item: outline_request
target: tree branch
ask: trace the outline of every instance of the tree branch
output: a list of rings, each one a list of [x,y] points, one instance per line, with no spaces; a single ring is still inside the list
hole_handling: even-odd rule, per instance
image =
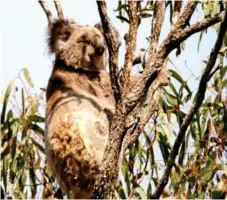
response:
[[[179,41],[180,39],[181,41],[186,39],[192,35],[196,33],[201,31],[202,30],[206,29],[211,26],[219,22],[223,21],[224,16],[224,12],[220,12],[222,13],[219,13],[214,16],[213,17],[204,19],[196,23],[191,26],[184,29],[181,33],[180,37],[178,37]]]
[[[151,58],[155,51],[156,51],[159,40],[160,35],[162,27],[164,20],[164,7],[165,1],[157,1],[155,2],[154,13],[154,18],[152,19],[155,19],[154,30],[152,34],[150,46],[150,50],[149,53]]]
[[[205,95],[207,84],[208,81],[212,70],[215,64],[219,51],[221,48],[222,44],[227,28],[227,9],[226,7],[224,20],[222,24],[213,50],[212,51],[210,55],[210,58],[204,72],[203,73],[200,81],[198,90],[195,96],[193,104],[189,111],[189,112],[184,119],[179,131],[178,135],[176,139],[171,152],[168,159],[167,166],[162,177],[158,186],[155,191],[151,196],[151,199],[155,198],[155,199],[159,198],[168,182],[169,176],[171,172],[173,166],[175,162],[176,157],[177,157],[181,142],[184,137],[188,127],[194,115],[198,110],[202,103]]]
[[[173,21],[173,25],[177,22],[180,16],[180,14],[182,6],[182,0],[177,0],[179,1],[175,1],[174,4],[174,8]]]
[[[48,27],[49,25],[49,28],[52,23],[53,16],[48,6],[46,1],[45,1],[39,0],[41,1],[38,1],[45,13],[48,21]]]
[[[210,74],[208,78],[209,81],[217,71],[223,67],[220,63]]]
[[[188,2],[183,10],[182,14],[180,16],[175,25],[175,28],[178,29],[180,28],[181,29],[185,28],[188,24],[189,26],[189,22],[193,13],[194,13],[194,11],[198,3],[198,1],[196,0],[192,0],[194,1],[188,1]]]
[[[122,82],[124,94],[126,92],[129,85],[130,80],[131,72],[132,65],[135,54],[137,38],[137,31],[139,24],[139,17],[137,14],[138,6],[138,2],[136,1],[129,1],[129,17],[130,21],[128,35],[126,42],[126,49],[124,66],[122,74]]]
[[[160,89],[158,89],[153,95],[149,96],[150,98],[148,104],[144,109],[144,110],[138,118],[138,122],[135,123],[133,129],[128,131],[127,132],[123,142],[123,145],[121,154],[123,155],[129,146],[131,146],[137,139],[145,126],[157,109],[159,103],[160,93]]]
[[[143,48],[141,48],[140,51],[139,55],[137,55],[134,59],[132,64],[134,65],[141,64],[143,58],[145,53],[145,49]]]
[[[108,48],[109,52],[109,58],[110,78],[116,104],[115,109],[115,114],[111,124],[110,123],[109,138],[108,143],[104,153],[103,160],[103,165],[100,170],[99,176],[95,182],[92,198],[101,199],[105,198],[109,198],[112,183],[118,174],[118,170],[119,156],[121,149],[122,142],[125,128],[125,113],[124,104],[121,97],[121,90],[118,80],[118,51],[120,44],[117,37],[116,32],[112,26],[109,18],[107,14],[107,9],[105,1],[97,1],[98,8],[102,24],[104,30],[104,34]]]
[[[138,114],[138,108],[134,113],[134,109],[132,114],[138,117],[139,120],[137,124],[136,123],[134,128],[133,126],[133,132],[129,130],[127,134],[124,139],[124,146],[122,154],[123,153],[124,153],[128,146],[129,146],[134,143],[140,134],[144,127],[155,112],[157,109],[159,105],[160,94],[161,90],[160,88],[163,86],[167,86],[168,85],[170,80],[169,75],[169,74],[166,69],[166,66],[163,66],[163,68],[154,82],[150,87],[148,93],[148,102],[147,106],[143,108],[141,114]],[[139,109],[141,109],[142,105],[139,105]],[[132,116],[134,120],[135,122],[135,117]]]
[[[107,14],[106,1],[97,1],[100,16],[104,31],[104,35],[106,40],[110,55],[109,59],[110,69],[110,75],[111,83],[115,98],[116,102],[115,110],[115,114],[110,126],[108,143],[106,149],[104,153],[103,161],[103,165],[100,170],[100,175],[97,179],[95,183],[93,194],[93,198],[108,198],[110,193],[111,185],[118,173],[119,156],[122,147],[122,143],[127,132],[126,119],[130,113],[140,102],[145,96],[150,86],[154,85],[156,79],[163,68],[163,64],[167,58],[168,54],[193,33],[189,31],[185,33],[185,30],[190,30],[189,28],[185,29],[178,28],[174,28],[163,42],[160,48],[158,48],[152,56],[150,56],[140,80],[135,86],[130,93],[122,97],[121,94],[121,89],[118,80],[118,55],[119,41],[117,41],[116,33],[111,25],[110,20]],[[185,15],[185,23],[190,20],[190,18],[194,10],[189,14]],[[127,63],[133,62],[132,60],[133,58],[130,52],[130,58]],[[199,31],[198,27],[195,31],[194,33]],[[133,48],[133,45],[130,47]],[[130,33],[133,35],[134,33]]]
[[[112,26],[111,23],[110,19],[107,14],[107,10],[106,1],[99,1],[97,0],[97,4],[101,21],[104,30],[104,37],[105,37],[109,52],[109,63],[110,75],[111,83],[116,103],[119,99],[120,95],[120,86],[118,80],[118,52],[120,44],[116,32]]]
[[[134,88],[130,94],[128,94],[127,99],[128,99],[126,107],[127,107],[127,111],[130,112],[137,104],[140,100],[146,93],[149,86],[155,79],[161,68],[165,60],[169,53],[177,47],[179,46],[179,44],[192,35],[213,25],[223,20],[224,11],[210,18],[205,19],[200,21],[191,26],[184,29],[175,28],[171,31],[163,42],[159,49],[152,57],[156,59],[150,59],[150,63],[148,63],[148,65],[145,69],[142,75],[141,81],[137,83],[137,84]]]
[[[64,17],[62,8],[60,2],[58,0],[54,0],[55,8],[56,8],[59,19],[60,20],[64,20]]]
[[[156,5],[157,12],[157,16],[158,20],[156,22],[155,28],[154,30],[156,35],[154,35],[154,41],[152,40],[151,39],[150,44],[152,51],[149,58],[147,67],[144,71],[143,75],[141,82],[138,83],[135,88],[127,97],[128,101],[127,102],[127,112],[129,112],[137,105],[141,98],[143,98],[147,91],[147,90],[152,83],[156,78],[158,74],[161,69],[164,62],[169,53],[179,45],[186,38],[182,38],[182,40],[173,40],[176,36],[180,36],[184,35],[179,31],[188,23],[195,9],[198,2],[196,1],[189,1],[185,7],[184,11],[178,21],[177,25],[170,33],[164,41],[158,52],[153,53],[158,41],[161,29],[159,29],[163,22],[163,11],[162,9],[163,1],[158,1]]]

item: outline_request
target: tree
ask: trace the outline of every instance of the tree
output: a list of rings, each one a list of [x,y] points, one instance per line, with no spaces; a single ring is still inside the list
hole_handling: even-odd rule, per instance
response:
[[[103,161],[103,167],[94,189],[94,198],[100,198],[113,196],[121,198],[156,198],[173,195],[177,198],[203,198],[207,197],[220,198],[226,195],[227,168],[226,164],[227,118],[226,86],[227,82],[226,74],[227,66],[225,67],[226,45],[227,5],[222,2],[207,2],[189,1],[185,3],[181,1],[119,1],[117,10],[119,14],[118,18],[129,25],[129,31],[125,37],[126,51],[124,64],[122,68],[118,65],[118,56],[120,43],[107,12],[107,6],[105,1],[96,1],[109,51],[109,68],[112,86],[116,103],[115,116],[110,128],[110,138]],[[15,112],[11,109],[7,112],[6,107],[12,87],[12,82],[6,91],[1,114],[2,140],[1,162],[2,166],[2,180],[1,188],[2,194],[19,198],[27,195],[36,196],[39,183],[44,186],[42,197],[44,198],[49,196],[62,197],[62,193],[42,160],[44,149],[42,145],[43,131],[39,124],[45,121],[38,113],[39,102],[33,98],[26,102],[24,88],[21,92],[22,104],[19,116],[15,116]],[[184,79],[174,70],[170,70],[172,78],[168,87],[163,88],[163,79],[160,72],[165,68],[168,57],[176,48],[179,56],[183,50],[184,41],[194,34],[201,32],[201,37],[206,29],[211,27],[217,29],[217,39],[208,59],[200,80],[197,91],[193,93]],[[144,18],[150,18],[151,24],[151,32],[146,49],[142,49],[139,55],[135,55],[137,36],[137,32]],[[128,90],[132,68],[136,64],[142,65],[141,79],[132,90]],[[167,12],[170,7],[170,15],[171,27],[167,37],[161,41],[160,36],[164,20]],[[153,145],[155,140],[159,143],[160,150],[165,164],[161,169],[155,158]],[[173,137],[173,146],[167,136],[168,124],[174,117],[176,121],[176,133]],[[118,175],[118,163],[122,158],[122,177],[114,192],[112,184]],[[196,12],[196,7],[204,13],[204,19],[191,24],[192,15]],[[39,1],[45,13],[50,24],[52,15],[45,1]],[[54,1],[60,19],[64,17],[59,1]],[[23,69],[24,75],[32,87],[32,82],[26,69]],[[148,99],[143,107],[138,106],[149,91]],[[209,96],[205,95],[208,87],[216,93]],[[146,186],[141,182],[145,176],[150,178]],[[188,103],[191,109],[185,110],[181,107]],[[194,150],[189,153],[189,145],[194,145]],[[45,177],[43,182],[39,180],[40,175]],[[151,129],[145,129],[149,124],[153,124]],[[178,80],[178,85],[174,83],[173,79]],[[11,188],[7,189],[10,182],[12,184]],[[168,183],[170,189],[166,189]],[[41,136],[40,140],[36,136]]]

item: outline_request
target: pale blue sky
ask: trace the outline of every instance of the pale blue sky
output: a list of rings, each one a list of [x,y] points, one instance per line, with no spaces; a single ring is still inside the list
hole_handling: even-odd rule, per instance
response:
[[[3,0],[0,2],[1,38],[1,82],[0,87],[1,95],[5,90],[8,82],[18,76],[19,71],[24,67],[28,68],[36,89],[38,93],[40,87],[45,87],[47,83],[51,70],[52,63],[51,58],[47,51],[47,47],[45,42],[46,38],[46,32],[47,20],[45,15],[38,2],[34,0],[19,0],[15,1],[11,0]],[[171,58],[181,74],[186,78],[191,76],[191,72],[185,66],[185,60],[188,66],[194,74],[199,75],[203,67],[202,60],[206,59],[214,43],[216,37],[216,33],[210,29],[202,41],[201,45],[200,52],[197,52],[197,47],[199,35],[192,36],[186,43],[186,50],[177,58],[173,55]],[[82,24],[88,24],[92,25],[99,22],[99,17],[96,2],[93,0],[65,0],[62,3],[64,13],[66,17],[72,18]],[[117,0],[108,0],[108,10],[113,23],[119,31],[122,39],[127,29],[127,25],[122,23],[115,17],[116,13],[112,10],[117,8]],[[138,49],[147,46],[147,42],[146,37],[149,36],[150,28],[150,19],[146,19],[139,30],[138,39]],[[169,25],[169,17],[167,17],[162,34],[162,38],[168,33]],[[120,56],[120,63],[123,63],[124,53],[124,40],[122,44]],[[193,21],[196,21],[203,16],[196,13],[193,17]],[[196,88],[195,79],[191,78],[190,82],[194,88]],[[49,4],[56,17],[56,13],[51,1],[48,1]],[[170,63],[168,67],[172,67]]]

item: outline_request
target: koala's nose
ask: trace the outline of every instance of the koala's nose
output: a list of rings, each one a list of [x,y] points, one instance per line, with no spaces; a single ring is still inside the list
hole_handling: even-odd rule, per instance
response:
[[[105,48],[104,46],[100,45],[98,45],[95,49],[95,54],[99,56],[103,55]]]

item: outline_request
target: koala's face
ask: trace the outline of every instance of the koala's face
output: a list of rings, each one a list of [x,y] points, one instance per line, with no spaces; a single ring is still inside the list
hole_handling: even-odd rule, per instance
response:
[[[105,69],[106,63],[107,65],[108,55],[107,50],[105,42],[104,37],[100,31],[96,27],[90,26],[81,26],[76,24],[72,24],[65,20],[63,21],[56,21],[53,25],[52,30],[51,28],[50,35],[49,44],[51,51],[56,53],[56,59],[60,59],[64,62],[66,66],[69,66],[78,69],[82,68],[88,70],[95,71]]]

